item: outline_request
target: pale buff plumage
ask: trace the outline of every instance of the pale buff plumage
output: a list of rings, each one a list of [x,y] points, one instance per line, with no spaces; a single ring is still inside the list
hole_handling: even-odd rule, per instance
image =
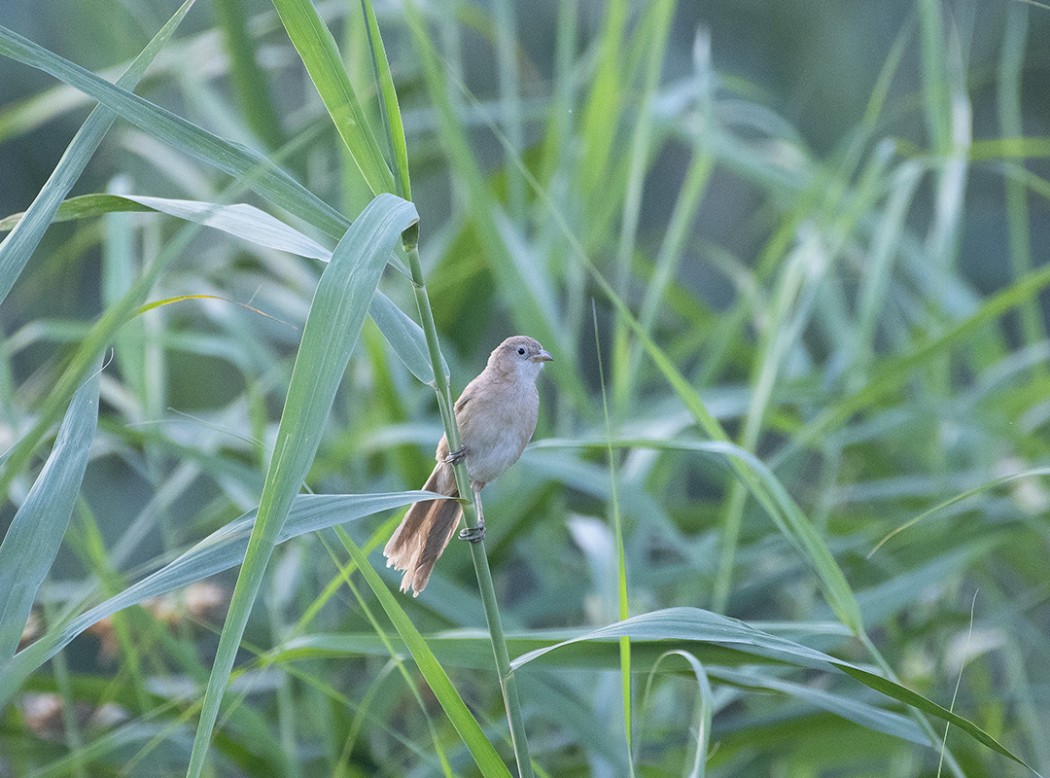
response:
[[[535,339],[525,336],[507,338],[491,353],[485,370],[467,385],[454,407],[461,440],[461,452],[471,483],[472,490],[476,493],[516,462],[535,430],[539,403],[536,381],[544,362],[553,359]],[[462,515],[461,504],[455,499],[418,502],[411,507],[385,547],[387,565],[404,572],[400,590],[413,590],[416,597],[426,587],[435,564],[451,540]],[[435,454],[437,464],[423,488],[458,499],[459,494],[452,465],[448,462],[449,450],[446,438],[442,436]]]

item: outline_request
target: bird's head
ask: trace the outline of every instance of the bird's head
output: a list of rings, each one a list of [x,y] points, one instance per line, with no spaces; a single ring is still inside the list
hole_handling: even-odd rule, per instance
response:
[[[491,354],[488,361],[489,368],[504,374],[515,374],[535,380],[545,362],[553,361],[552,355],[542,347],[538,341],[528,336],[513,336],[502,342]]]

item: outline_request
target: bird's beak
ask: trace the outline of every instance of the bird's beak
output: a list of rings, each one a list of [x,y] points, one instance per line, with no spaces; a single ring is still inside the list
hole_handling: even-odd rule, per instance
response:
[[[531,357],[531,361],[536,362],[548,362],[555,361],[553,357],[549,352],[542,348],[538,353]]]

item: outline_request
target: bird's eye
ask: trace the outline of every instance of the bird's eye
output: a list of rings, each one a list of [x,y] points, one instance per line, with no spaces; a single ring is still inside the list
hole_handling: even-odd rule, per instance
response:
[[[520,355],[525,355],[526,351],[524,347],[519,347],[516,352]]]

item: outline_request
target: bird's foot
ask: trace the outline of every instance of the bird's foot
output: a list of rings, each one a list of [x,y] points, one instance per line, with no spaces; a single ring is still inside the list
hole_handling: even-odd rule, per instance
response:
[[[466,447],[462,447],[452,452],[445,457],[444,462],[450,465],[456,465],[463,461],[467,455],[467,451]]]
[[[458,535],[459,539],[471,543],[478,543],[485,539],[485,524],[481,519],[476,527],[466,527],[461,530]]]

